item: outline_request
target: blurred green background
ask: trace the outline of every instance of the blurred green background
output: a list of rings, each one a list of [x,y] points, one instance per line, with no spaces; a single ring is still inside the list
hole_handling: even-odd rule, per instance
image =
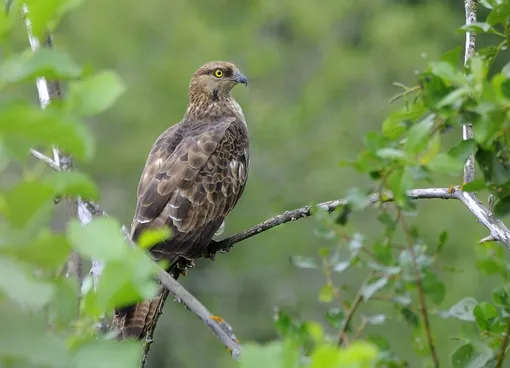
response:
[[[456,46],[463,45],[463,35],[455,31],[463,23],[463,1],[375,0],[216,0],[137,1],[133,0],[88,0],[82,7],[66,18],[55,34],[56,47],[68,50],[74,58],[95,68],[113,68],[121,74],[128,89],[113,109],[89,122],[96,135],[98,151],[94,163],[82,168],[97,180],[102,190],[101,206],[124,223],[130,223],[135,204],[138,179],[152,143],[161,132],[181,119],[187,105],[187,88],[192,72],[209,59],[234,61],[249,80],[249,88],[236,87],[234,94],[242,106],[249,126],[252,156],[249,181],[242,200],[227,220],[224,236],[244,229],[282,212],[315,202],[341,198],[349,187],[365,187],[371,182],[351,169],[339,167],[340,160],[353,159],[362,148],[364,134],[371,130],[377,130],[388,113],[397,107],[387,102],[398,90],[391,82],[398,81],[413,85],[416,79],[415,72],[424,68],[427,61]],[[212,311],[224,317],[233,327],[240,340],[268,341],[276,337],[272,319],[275,305],[288,310],[305,319],[321,320],[328,306],[316,300],[324,279],[320,271],[296,269],[288,260],[291,255],[316,255],[319,247],[335,245],[314,235],[317,220],[306,219],[277,228],[238,244],[228,255],[219,255],[215,262],[201,259],[181,282]],[[462,269],[461,273],[440,273],[447,285],[447,297],[439,308],[445,309],[465,296],[489,297],[492,278],[479,276],[474,267],[477,239],[487,235],[461,203],[442,201],[419,202],[417,215],[410,220],[420,224],[424,241],[433,245],[441,231],[449,229],[451,234],[441,262]],[[149,367],[225,367],[231,359],[213,334],[196,318],[177,303],[167,303],[163,317],[158,327]],[[394,318],[368,332],[386,334],[397,354],[409,359],[412,367],[422,366],[411,346],[411,330]],[[459,322],[445,321],[433,316],[432,325],[443,360],[458,342],[450,338],[462,329]],[[369,210],[354,217],[348,229],[360,231],[368,240],[382,229]],[[336,276],[336,282],[347,285],[344,298],[351,299],[365,276],[364,271],[354,270]],[[391,306],[375,301],[361,307],[362,313],[391,312]],[[435,186],[457,185],[457,178],[436,178]],[[461,134],[455,131],[452,140]]]

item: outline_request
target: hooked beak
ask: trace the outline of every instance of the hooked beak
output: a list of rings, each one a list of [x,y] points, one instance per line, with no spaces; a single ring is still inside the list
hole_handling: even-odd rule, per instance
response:
[[[245,84],[246,87],[248,84],[247,78],[241,73],[238,70],[233,77],[233,80],[237,83],[241,83]]]

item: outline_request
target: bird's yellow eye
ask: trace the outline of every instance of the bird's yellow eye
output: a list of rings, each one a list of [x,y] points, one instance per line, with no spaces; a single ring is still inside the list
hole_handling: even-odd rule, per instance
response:
[[[214,73],[214,74],[217,78],[221,78],[223,75],[223,71],[219,69],[217,69]]]

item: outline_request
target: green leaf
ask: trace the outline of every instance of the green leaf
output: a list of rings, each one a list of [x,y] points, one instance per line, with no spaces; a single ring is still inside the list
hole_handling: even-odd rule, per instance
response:
[[[18,144],[24,143],[23,149],[28,153],[29,148],[44,145],[48,147],[53,144],[57,145],[64,151],[73,155],[74,158],[81,159],[89,159],[93,156],[94,146],[92,137],[85,125],[73,120],[66,116],[62,112],[49,108],[44,110],[24,102],[16,101],[8,104],[0,105],[0,134],[6,136],[7,140],[16,139]],[[16,124],[12,123],[14,120]]]
[[[6,169],[9,163],[8,151],[6,147],[5,148],[5,144],[2,140],[2,137],[0,137],[0,173]]]
[[[468,158],[470,155],[474,153],[476,147],[476,143],[473,139],[469,139],[467,140],[463,140],[448,151],[448,155],[459,160],[460,161],[465,162]]]
[[[54,49],[45,48],[41,48],[34,52],[30,51],[20,54],[16,54],[6,59],[0,63],[0,87],[5,84],[15,83],[25,81],[30,81],[38,77],[44,77],[50,80],[76,78],[82,74],[82,68],[72,60],[68,54]]]
[[[400,207],[405,207],[409,204],[409,199],[407,196],[407,191],[411,189],[413,184],[412,168],[407,166],[402,169],[397,169],[392,172],[387,178],[387,183],[389,188],[393,193],[394,199],[396,204]]]
[[[114,71],[104,71],[78,82],[74,82],[70,84],[69,95],[67,102],[68,108],[82,116],[89,116],[98,114],[109,108],[118,98],[125,91],[125,87],[120,78]]]
[[[37,279],[31,274],[31,270],[22,266],[14,261],[7,258],[0,258],[0,292],[12,301],[21,306],[37,310],[40,309],[49,303],[54,294],[55,289],[52,284]]]
[[[439,153],[436,157],[429,161],[428,165],[429,169],[435,172],[442,172],[447,173],[451,175],[457,175],[462,169],[464,165],[463,161],[462,161],[447,154],[443,153]]]
[[[54,207],[53,203],[54,191],[52,187],[40,183],[32,182],[21,182],[4,195],[5,206],[0,208],[1,211],[12,226],[19,229],[26,227],[29,223],[35,226],[47,222]]]
[[[453,318],[465,321],[475,321],[475,317],[473,312],[478,303],[474,298],[469,297],[461,300],[450,308],[446,313],[440,313],[441,317],[446,318]]]
[[[170,238],[172,234],[171,229],[167,228],[161,228],[157,229],[148,229],[143,231],[137,240],[137,244],[140,248],[144,249],[148,249],[156,244],[164,241]]]
[[[466,83],[465,77],[463,73],[448,62],[441,61],[439,62],[431,62],[431,72],[435,75],[441,78],[443,81],[451,83],[458,86],[463,85]]]
[[[80,197],[91,200],[97,200],[99,196],[99,192],[95,184],[88,176],[83,173],[75,171],[66,171],[64,172],[52,172],[49,176],[44,179],[44,183],[54,189],[56,195],[63,196]]]
[[[430,133],[434,124],[434,115],[430,115],[418,123],[412,126],[408,134],[407,140],[404,146],[405,152],[409,154],[415,154],[419,152],[427,143],[427,139],[430,135]]]
[[[460,60],[461,62],[462,47],[458,46],[453,49],[447,52],[441,56],[440,61],[446,62],[450,64],[454,67],[458,67]]]
[[[383,325],[386,320],[386,315],[382,314],[376,314],[378,315],[367,316],[363,316],[362,318],[367,324],[372,325]]]
[[[403,160],[407,159],[407,156],[405,152],[401,150],[390,148],[384,148],[379,150],[375,153],[381,158],[386,159]]]
[[[395,139],[401,136],[407,129],[407,123],[412,123],[426,112],[426,108],[421,105],[415,104],[417,105],[413,105],[411,109],[404,109],[398,110],[394,112],[383,122],[382,127],[382,131],[385,136],[391,139]]]
[[[55,290],[55,294],[49,306],[48,311],[49,322],[54,328],[63,330],[64,331],[68,330],[70,325],[75,321],[78,315],[79,307],[79,301],[77,297],[79,291],[76,280],[71,278],[57,278],[54,282]]]
[[[390,276],[395,275],[401,272],[401,267],[395,266],[387,266],[381,265],[375,262],[368,262],[367,265],[369,268],[378,272],[384,273],[386,275]]]
[[[93,218],[90,224],[83,226],[76,220],[71,222],[68,229],[68,238],[73,248],[79,252],[83,257],[105,260],[122,260],[128,252],[129,248],[121,233],[121,226],[117,221],[109,217]]]
[[[498,217],[502,217],[508,215],[510,212],[510,196],[505,196],[496,203],[494,207],[494,214]]]
[[[490,24],[482,22],[474,22],[470,24],[460,27],[460,30],[481,33],[486,33],[492,30],[492,28]]]
[[[47,29],[53,30],[58,23],[58,21],[65,11],[69,10],[74,5],[80,2],[76,0],[47,0],[43,1],[33,0],[26,0],[26,4],[29,10],[28,17],[30,21],[33,34],[38,37],[42,36]]]
[[[40,233],[38,237],[31,242],[0,247],[0,252],[8,255],[22,262],[29,263],[47,270],[58,270],[65,263],[70,251],[70,247],[65,237],[59,234],[53,234],[47,230]]]
[[[0,39],[1,41],[10,30],[12,26],[13,22],[13,17],[8,15],[8,11],[0,11]]]
[[[353,211],[357,211],[361,210],[365,208],[371,203],[371,199],[370,196],[361,191],[359,188],[350,188],[347,192],[345,198],[352,207]]]
[[[351,260],[335,262],[331,269],[334,272],[340,273],[346,270],[351,266],[352,258]]]
[[[504,24],[507,19],[510,15],[510,4],[506,2],[501,2],[496,6],[495,6],[488,16],[486,20],[489,24],[493,26],[500,23]]]
[[[325,284],[321,289],[319,293],[319,298],[318,296],[319,301],[327,303],[331,302],[333,299],[334,293],[334,289],[333,285],[329,284]]]
[[[290,263],[296,267],[301,268],[307,269],[311,269],[318,268],[318,266],[316,262],[313,258],[309,257],[295,256],[291,256],[290,259]]]
[[[341,327],[342,323],[345,318],[345,313],[343,309],[335,308],[331,308],[326,312],[325,317],[326,322],[328,322],[330,326],[337,329]]]
[[[356,366],[357,367],[372,367],[377,357],[378,353],[378,349],[372,344],[360,341],[354,341],[348,348],[340,350],[339,358],[336,364],[334,364],[331,368]],[[324,368],[326,367],[319,366],[318,367]]]
[[[492,296],[495,304],[503,307],[509,310],[510,306],[510,286],[508,285],[503,286],[505,287],[499,287],[493,290]]]
[[[487,188],[487,186],[484,180],[482,179],[476,179],[472,181],[463,185],[462,188],[465,192],[475,192]]]
[[[457,348],[451,355],[451,361],[452,367],[457,368],[483,368],[488,361],[492,358],[493,354],[491,349],[486,346],[471,343],[467,343]]]
[[[283,343],[279,341],[275,341],[265,345],[249,343],[243,345],[243,357],[240,363],[240,368],[258,368],[262,367],[267,368],[271,368],[294,367],[299,358],[297,350],[288,350],[284,348]],[[285,364],[286,361],[290,363]]]
[[[405,307],[401,309],[400,308],[400,312],[406,322],[410,324],[410,325],[414,327],[418,327],[419,323],[419,319],[418,315],[409,308]]]
[[[141,355],[142,346],[138,342],[132,341],[121,341],[94,340],[80,345],[72,357],[70,367],[77,368],[106,368],[138,368]]]
[[[506,120],[506,112],[501,109],[493,109],[486,111],[481,111],[481,117],[473,123],[474,138],[479,145],[481,145],[487,149],[492,148],[496,139],[497,139]]]
[[[375,293],[385,287],[388,282],[388,280],[386,277],[382,277],[375,281],[375,282],[364,285],[361,290],[362,295],[364,300],[366,301],[370,299]]]
[[[122,260],[110,261],[106,262],[95,293],[90,292],[85,296],[84,305],[85,313],[91,317],[97,317],[104,313],[108,313],[112,309],[132,304],[141,300],[146,300],[155,296],[159,289],[159,287],[153,278],[155,274],[159,269],[156,264],[138,249],[133,249]]]
[[[440,108],[451,105],[460,106],[464,101],[470,95],[471,91],[468,87],[461,87],[454,90],[445,96],[437,103],[436,108]]]
[[[425,270],[425,276],[422,281],[422,285],[423,291],[427,297],[431,299],[434,304],[438,304],[443,301],[446,293],[445,287],[444,283],[439,280],[437,276],[433,273]]]
[[[16,359],[22,364],[12,366],[19,367],[39,367],[68,368],[72,366],[69,363],[65,341],[48,332],[45,318],[45,314],[40,311],[35,314],[30,314],[18,307],[4,301],[0,303],[0,314],[2,317],[2,327],[0,330],[0,361]]]
[[[480,303],[474,308],[473,313],[475,317],[476,322],[478,326],[481,330],[486,331],[490,330],[492,325],[497,317],[498,317],[498,313],[496,307],[489,303],[483,302]]]
[[[501,163],[495,152],[479,148],[477,151],[475,156],[476,160],[480,166],[482,173],[484,177],[485,181],[490,182],[497,185],[501,185],[506,183],[510,178],[510,170],[505,166]]]
[[[436,253],[437,254],[441,253],[442,250],[447,241],[448,237],[448,232],[444,231],[443,230],[440,234],[437,248]]]

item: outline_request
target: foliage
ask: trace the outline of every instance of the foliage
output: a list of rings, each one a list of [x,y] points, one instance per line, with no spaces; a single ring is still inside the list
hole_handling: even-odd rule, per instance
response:
[[[440,276],[441,269],[459,272],[455,267],[442,264],[440,255],[452,234],[443,231],[435,244],[424,243],[419,226],[408,226],[408,218],[417,210],[416,203],[405,194],[418,183],[431,181],[440,172],[459,178],[468,155],[474,154],[481,171],[480,178],[470,183],[459,183],[464,191],[490,190],[495,201],[494,214],[502,217],[510,213],[510,176],[508,156],[508,136],[510,109],[510,63],[498,70],[493,67],[500,50],[506,50],[510,31],[510,3],[502,1],[484,4],[490,11],[485,21],[474,24],[461,30],[498,35],[495,45],[480,49],[469,61],[466,67],[462,67],[461,47],[457,47],[429,64],[426,70],[418,75],[418,85],[410,87],[398,83],[402,90],[392,101],[403,100],[404,107],[396,110],[383,122],[381,132],[369,132],[365,137],[365,147],[356,160],[341,163],[371,177],[372,185],[365,192],[356,187],[348,193],[348,204],[337,211],[336,219],[321,211],[315,216],[322,222],[320,235],[339,244],[336,248],[324,248],[319,251],[319,260],[297,257],[296,267],[321,269],[328,281],[319,294],[319,300],[334,306],[324,317],[333,328],[349,333],[351,343],[363,336],[377,345],[380,350],[377,366],[402,367],[408,363],[394,355],[385,335],[371,336],[371,326],[385,323],[388,319],[397,318],[408,324],[412,338],[412,346],[417,353],[429,360],[434,344],[434,335],[425,319],[457,319],[468,326],[455,334],[460,345],[449,355],[452,367],[492,367],[504,357],[501,348],[505,335],[509,334],[508,264],[503,255],[504,249],[500,244],[486,243],[479,248],[477,272],[498,274],[503,284],[493,289],[491,301],[478,301],[468,296],[446,310],[438,309],[452,285],[446,285]],[[392,194],[395,203],[376,203],[379,221],[384,228],[370,246],[359,233],[347,231],[345,214],[365,210],[371,206],[370,193],[377,193],[382,200]],[[352,303],[345,300],[345,291],[330,278],[333,273],[344,272],[353,267],[361,268],[368,276]],[[392,304],[394,313],[374,316],[361,315],[354,324],[348,317],[359,307],[358,296],[364,304],[373,299]],[[473,125],[474,137],[449,146],[447,137],[453,129],[468,123]],[[427,336],[432,332],[432,342]]]
[[[318,225],[314,235],[333,245],[321,247],[316,258],[294,255],[290,261],[297,267],[323,273],[325,284],[316,292],[318,301],[328,307],[322,320],[304,322],[284,309],[276,310],[274,321],[279,338],[266,344],[245,343],[242,362],[233,364],[246,368],[264,366],[269,368],[306,367],[405,367],[409,362],[397,354],[382,326],[395,319],[408,325],[409,339],[405,349],[411,348],[425,361],[430,361],[431,345],[428,335],[437,338],[424,321],[425,314],[432,320],[456,320],[466,327],[454,332],[459,346],[449,354],[452,367],[493,367],[500,356],[500,347],[507,329],[510,308],[509,267],[500,244],[488,243],[479,246],[476,267],[479,273],[497,275],[503,282],[492,290],[492,300],[483,302],[467,296],[448,308],[439,308],[454,285],[445,283],[441,271],[460,272],[457,268],[442,261],[445,247],[457,233],[443,231],[435,243],[426,242],[421,228],[411,224],[410,216],[417,212],[416,204],[408,199],[406,191],[442,173],[458,178],[468,154],[474,154],[482,173],[480,178],[462,186],[465,191],[490,190],[496,199],[494,213],[503,216],[510,212],[510,178],[508,170],[508,116],[510,105],[510,64],[498,69],[494,67],[500,51],[506,49],[509,36],[510,6],[507,1],[484,1],[488,14],[485,21],[463,28],[498,37],[495,45],[480,49],[465,68],[461,67],[461,48],[457,48],[433,62],[419,76],[417,86],[398,85],[403,89],[394,99],[405,103],[383,120],[381,131],[365,134],[365,147],[356,160],[344,163],[372,180],[366,191],[355,187],[347,193],[348,204],[331,215],[318,209],[314,216]],[[48,150],[54,143],[80,163],[94,162],[95,138],[83,119],[104,112],[124,93],[124,84],[116,72],[105,70],[94,73],[75,62],[66,52],[43,49],[33,53],[28,50],[7,54],[0,63],[0,172],[14,167],[22,169],[23,175],[0,191],[0,234],[0,362],[2,366],[51,367],[137,367],[141,349],[138,343],[118,343],[97,332],[97,324],[116,307],[153,295],[157,287],[152,279],[158,268],[141,249],[129,247],[122,235],[120,222],[110,217],[95,219],[84,227],[73,219],[62,233],[51,227],[55,198],[98,198],[99,192],[92,178],[79,171],[54,173],[28,157],[30,147]],[[69,89],[64,99],[42,110],[28,98],[13,98],[9,91],[40,76],[68,81]],[[54,29],[63,15],[81,2],[74,0],[28,1],[34,33],[41,37],[45,29]],[[88,275],[80,289],[75,280],[65,277],[65,262],[74,250],[87,260],[98,259],[105,263],[104,273],[96,288]],[[383,198],[391,193],[396,202],[375,204],[382,231],[373,239],[364,235],[365,229],[353,229],[349,219],[372,205],[368,195],[375,192]],[[0,39],[7,45],[8,35],[19,22],[19,2],[14,2],[9,15],[0,14]],[[345,275],[354,270],[367,278],[349,298],[350,289],[336,281],[336,275]],[[474,124],[474,139],[451,145],[452,129],[468,122]],[[365,306],[374,303],[389,304],[375,314],[359,313]],[[314,38],[316,22],[303,22],[300,26]],[[286,22],[292,23],[300,15],[294,7]],[[147,235],[141,247],[147,247],[158,237]]]
[[[0,366],[19,367],[137,367],[141,351],[139,344],[134,342],[120,344],[97,334],[97,324],[104,315],[111,313],[113,307],[152,296],[157,288],[152,278],[158,268],[141,250],[129,247],[122,236],[120,224],[111,218],[95,218],[88,226],[83,227],[75,220],[69,223],[66,232],[52,231],[51,221],[56,198],[98,198],[98,189],[89,176],[81,172],[57,172],[41,167],[42,163],[28,159],[29,147],[48,150],[55,144],[79,162],[91,161],[94,154],[94,138],[82,117],[99,113],[110,106],[125,88],[114,72],[101,72],[86,76],[81,68],[67,53],[48,49],[41,49],[33,53],[28,50],[7,55],[0,64],[0,147],[3,171],[14,164],[24,169],[24,175],[0,192],[1,233],[0,252],[0,302],[2,330],[0,334]],[[26,82],[34,83],[34,77],[72,79],[68,98],[51,103],[46,109],[42,109],[27,98],[13,98],[8,92],[11,87]],[[88,260],[96,258],[105,262],[104,277],[94,290],[90,276],[86,277],[80,291],[76,280],[66,278],[65,263],[73,250]],[[34,32],[39,35],[49,25],[53,26],[65,11],[72,9],[76,1],[28,2]],[[9,23],[2,23],[2,36],[21,20],[19,3],[15,1],[8,16]],[[82,293],[81,301],[76,297]]]

